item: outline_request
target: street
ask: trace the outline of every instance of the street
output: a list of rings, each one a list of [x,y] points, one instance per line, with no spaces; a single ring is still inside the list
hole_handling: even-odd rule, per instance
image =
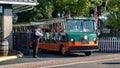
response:
[[[22,68],[20,67],[25,68],[42,68],[40,67],[45,68],[74,68],[72,67],[79,68],[87,68],[89,67],[94,68],[92,67],[97,68],[97,66],[101,67],[101,66],[105,68],[105,67],[107,68],[107,67],[111,68],[115,67],[113,68],[118,68],[120,65],[119,66],[120,62],[120,55],[119,53],[113,54],[115,53],[101,53],[97,52],[99,53],[96,52],[94,53],[90,56],[85,56],[84,53],[79,53],[71,54],[67,57],[62,56],[57,52],[47,51],[49,52],[42,53],[44,52],[39,52],[39,58],[32,58],[32,54],[23,56],[23,58],[19,58],[15,60],[11,60],[2,62],[0,62],[0,68]],[[87,67],[86,65],[87,63]],[[104,60],[106,61],[103,61]]]
[[[56,66],[46,67],[49,68],[120,68],[120,58],[118,59],[106,60],[102,61],[88,62],[79,63],[73,64],[69,65],[71,64],[63,65]]]

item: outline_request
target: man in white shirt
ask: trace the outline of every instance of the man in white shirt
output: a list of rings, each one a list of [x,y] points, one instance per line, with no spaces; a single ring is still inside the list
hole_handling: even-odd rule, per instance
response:
[[[33,31],[33,57],[35,58],[39,57],[37,55],[38,51],[39,41],[40,37],[44,36],[43,35],[43,33],[41,29],[37,27],[35,27],[35,29]]]
[[[40,28],[36,28],[38,29],[35,29],[35,35],[38,36],[43,36],[43,33],[41,29]]]

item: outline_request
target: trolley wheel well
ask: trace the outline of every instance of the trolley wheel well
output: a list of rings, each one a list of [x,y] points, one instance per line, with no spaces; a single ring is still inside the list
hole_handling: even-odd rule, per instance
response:
[[[59,50],[61,55],[66,56],[70,55],[69,54],[69,52],[64,50],[63,51],[64,46],[65,45],[61,44]]]

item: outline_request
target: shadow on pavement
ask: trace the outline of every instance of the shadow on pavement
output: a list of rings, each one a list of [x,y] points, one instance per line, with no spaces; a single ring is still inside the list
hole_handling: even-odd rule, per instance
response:
[[[104,63],[101,64],[107,64],[109,65],[114,64],[120,64],[120,62],[108,62]]]
[[[43,58],[66,58],[79,57],[85,57],[84,53],[73,53],[67,56],[62,56],[59,52],[53,51],[47,51],[43,52],[39,51],[38,53],[38,57]],[[22,57],[27,58],[32,58],[32,52],[28,55],[25,55]]]

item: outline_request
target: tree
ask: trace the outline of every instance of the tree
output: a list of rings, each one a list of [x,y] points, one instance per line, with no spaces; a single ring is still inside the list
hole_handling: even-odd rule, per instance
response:
[[[19,21],[18,19],[19,23],[21,21],[25,21],[23,22],[28,21],[39,21],[41,19],[47,19],[52,18],[52,14],[54,7],[53,6],[53,2],[52,4],[53,0],[38,0],[39,5],[35,6],[32,10],[25,12],[16,14],[19,16]]]
[[[110,25],[114,27],[114,28],[119,27],[120,23],[120,3],[119,5],[120,1],[120,0],[114,0],[116,1],[110,0],[108,1],[108,5],[107,8],[109,9],[107,9],[110,14],[108,18],[109,18],[108,21]]]
[[[90,16],[90,11],[91,9],[94,10],[94,2],[95,0],[38,0],[39,4],[40,5],[35,6],[33,10],[27,12],[19,13],[17,14],[19,19],[19,21],[39,21],[41,19],[45,19],[54,18],[58,17],[58,12],[59,14],[60,12],[61,16],[64,11],[66,15],[68,13],[70,12],[72,16],[88,16],[86,17]],[[96,0],[97,3],[97,6],[101,6],[103,2],[103,0]],[[101,8],[100,9],[101,11]]]

